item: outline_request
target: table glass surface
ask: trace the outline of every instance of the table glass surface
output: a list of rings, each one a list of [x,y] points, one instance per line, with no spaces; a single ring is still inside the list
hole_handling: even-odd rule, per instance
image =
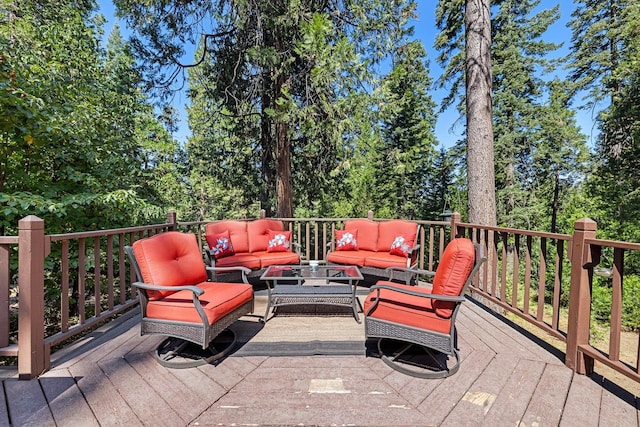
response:
[[[344,279],[362,280],[363,278],[357,266],[343,265],[320,265],[313,267],[306,265],[273,265],[268,267],[261,277],[261,280],[287,280],[289,277],[292,281],[298,278],[337,279]]]

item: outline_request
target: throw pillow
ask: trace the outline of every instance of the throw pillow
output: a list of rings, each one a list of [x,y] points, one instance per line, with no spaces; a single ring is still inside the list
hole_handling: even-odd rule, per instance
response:
[[[402,235],[400,235],[395,237],[392,243],[390,250],[390,254],[399,256],[408,257],[410,249],[412,248],[414,244],[413,239],[410,240]]]
[[[288,251],[290,247],[290,231],[278,231],[268,230],[268,243],[267,252],[277,252]]]
[[[336,250],[341,251],[349,251],[358,250],[357,237],[357,230],[348,230],[350,231],[342,230],[336,230]]]
[[[208,245],[212,251],[215,259],[221,258],[235,254],[230,237],[230,234],[228,230],[223,231],[225,232],[205,236],[207,241]]]

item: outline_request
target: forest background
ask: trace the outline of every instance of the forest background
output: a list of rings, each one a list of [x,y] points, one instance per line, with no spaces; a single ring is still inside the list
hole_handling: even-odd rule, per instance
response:
[[[379,218],[437,219],[444,208],[467,213],[465,136],[446,147],[434,135],[437,115],[452,106],[459,115],[459,126],[464,127],[464,0],[444,0],[434,3],[438,33],[435,45],[426,47],[415,35],[416,2],[402,0],[327,3],[310,1],[248,2],[175,1],[145,2],[122,0],[114,1],[129,36],[114,25],[103,44],[105,21],[94,0],[0,0],[0,231],[14,234],[19,219],[32,213],[44,219],[49,233],[120,227],[163,220],[168,210],[175,210],[181,220],[257,217],[260,208],[275,216],[284,202],[278,199],[278,166],[290,164],[290,212],[297,217],[361,217],[370,209]],[[576,218],[589,217],[598,222],[599,237],[640,242],[638,167],[640,4],[628,1],[576,1],[567,25],[572,39],[561,56],[548,30],[559,18],[559,6],[541,9],[539,1],[492,1],[492,38],[493,108],[497,217],[500,226],[569,233]],[[174,94],[185,88],[188,79],[188,125],[191,133],[184,141],[174,138],[178,128]],[[575,120],[581,107],[593,112],[596,140],[590,145]],[[447,91],[441,103],[435,104],[432,94],[435,89]],[[187,44],[198,46],[187,62],[184,57]],[[430,75],[431,60],[443,71],[439,76]]]

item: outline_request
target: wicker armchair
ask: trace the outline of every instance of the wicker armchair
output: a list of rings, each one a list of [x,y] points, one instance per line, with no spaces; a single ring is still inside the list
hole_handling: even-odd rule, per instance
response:
[[[170,231],[137,241],[124,248],[129,256],[138,281],[133,284],[138,290],[141,307],[141,335],[156,334],[167,336],[157,347],[155,353],[156,360],[164,366],[175,368],[193,367],[214,361],[229,353],[235,343],[235,334],[226,328],[240,317],[253,311],[253,290],[244,275],[248,269],[235,267],[243,272],[244,283],[208,282],[210,268],[205,267],[201,251],[193,234]]]
[[[377,351],[382,360],[393,369],[408,375],[421,378],[443,378],[453,374],[459,369],[460,360],[457,346],[455,320],[460,305],[465,299],[464,294],[481,264],[487,259],[482,256],[480,245],[474,245],[468,238],[456,238],[447,245],[436,271],[399,269],[415,275],[433,275],[433,284],[428,288],[389,281],[378,281],[365,300],[365,334],[367,338],[377,338]],[[448,356],[454,356],[455,362],[450,366]]]

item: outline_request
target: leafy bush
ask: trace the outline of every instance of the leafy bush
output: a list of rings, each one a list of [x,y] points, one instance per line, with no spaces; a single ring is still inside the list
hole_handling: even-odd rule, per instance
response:
[[[633,275],[624,278],[623,289],[623,302],[622,325],[624,329],[634,331],[640,330],[640,277]],[[610,281],[604,282],[594,281],[592,292],[592,318],[597,321],[608,324],[610,321],[611,312],[612,290]]]

